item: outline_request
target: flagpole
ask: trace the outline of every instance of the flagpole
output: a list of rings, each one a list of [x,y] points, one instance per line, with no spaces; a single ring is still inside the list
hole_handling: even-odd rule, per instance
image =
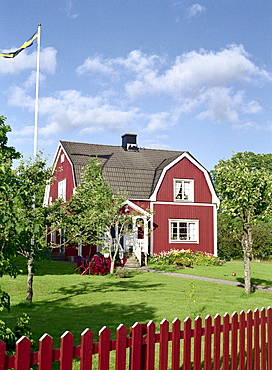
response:
[[[38,113],[39,89],[39,80],[40,60],[40,32],[41,24],[38,24],[38,28],[37,35],[38,33],[37,42],[37,60],[36,79],[36,86],[35,105],[35,109],[34,128],[34,160],[36,159],[37,153],[38,132]]]

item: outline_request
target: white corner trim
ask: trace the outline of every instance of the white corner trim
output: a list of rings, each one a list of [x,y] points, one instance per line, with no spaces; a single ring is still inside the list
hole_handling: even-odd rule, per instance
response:
[[[216,206],[214,206],[213,221],[214,219],[213,225],[214,223],[214,255],[217,256],[218,256],[218,241],[217,224],[217,210]]]

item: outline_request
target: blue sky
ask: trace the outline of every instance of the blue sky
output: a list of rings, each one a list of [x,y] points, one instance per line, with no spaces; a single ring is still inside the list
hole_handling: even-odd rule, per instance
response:
[[[188,151],[210,171],[221,158],[230,158],[233,151],[252,151],[256,153],[268,153],[272,151],[272,55],[271,51],[272,5],[270,0],[84,0],[32,0],[12,1],[0,0],[1,21],[0,26],[0,53],[16,50],[37,30],[37,24],[41,22],[41,60],[39,112],[39,136],[38,145],[49,158],[51,164],[59,140],[65,140],[114,145],[121,145],[121,135],[127,132],[138,134],[139,147]],[[0,115],[4,115],[12,128],[9,144],[14,146],[26,156],[32,155],[35,93],[36,43],[13,59],[0,58]]]

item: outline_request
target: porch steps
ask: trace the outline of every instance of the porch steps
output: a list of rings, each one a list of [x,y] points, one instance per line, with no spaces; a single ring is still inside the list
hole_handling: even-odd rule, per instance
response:
[[[51,260],[56,261],[64,261],[65,259],[65,254],[63,253],[51,253]]]
[[[134,254],[130,254],[127,259],[126,264],[125,262],[125,267],[130,268],[139,268],[140,266],[138,259],[136,258]]]

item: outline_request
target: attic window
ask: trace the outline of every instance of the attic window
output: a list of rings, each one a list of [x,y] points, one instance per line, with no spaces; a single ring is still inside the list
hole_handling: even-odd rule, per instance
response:
[[[58,182],[58,198],[62,198],[65,203],[66,201],[66,179],[64,179]]]
[[[65,159],[65,155],[63,154],[61,154],[61,158],[60,159],[61,163],[63,163]]]
[[[178,202],[179,201],[184,201],[193,202],[194,200],[194,180],[182,179],[174,179],[174,201]]]

